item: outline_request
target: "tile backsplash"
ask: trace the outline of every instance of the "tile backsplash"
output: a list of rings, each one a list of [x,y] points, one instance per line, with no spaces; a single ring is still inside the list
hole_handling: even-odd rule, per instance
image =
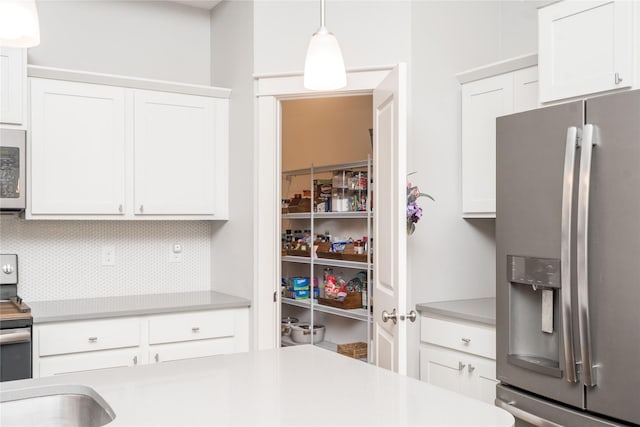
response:
[[[18,294],[26,301],[35,301],[180,292],[185,291],[211,290],[211,246],[212,224],[205,221],[69,221],[25,220],[16,216],[2,215],[0,219],[0,253],[17,253],[19,258],[19,275]],[[103,265],[103,251],[106,246],[115,249],[114,265]],[[171,262],[173,244],[180,244],[182,249],[181,262]]]

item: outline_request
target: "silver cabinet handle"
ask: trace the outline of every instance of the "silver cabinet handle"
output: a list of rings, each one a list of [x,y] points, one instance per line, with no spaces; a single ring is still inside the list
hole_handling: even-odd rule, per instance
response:
[[[93,337],[89,337],[88,340],[90,343],[94,343],[97,342],[98,338],[99,337],[91,336]]]
[[[200,328],[198,327],[192,327],[192,332],[194,333],[198,333],[200,330]]]
[[[623,80],[619,73],[617,71],[614,75],[614,81],[616,85],[621,84]]]
[[[593,149],[595,128],[590,124],[586,124],[583,129],[583,140],[581,146],[580,168],[578,196],[577,231],[577,286],[579,315],[578,315],[583,372],[583,383],[587,386],[596,386],[596,380],[592,362],[589,312],[588,277],[588,225],[591,170],[591,164]]]
[[[463,363],[459,361],[458,364],[458,370],[461,371],[465,368],[466,364],[463,364]]]
[[[570,126],[567,131],[564,163],[561,220],[561,297],[561,311],[563,335],[563,347],[566,365],[567,381],[573,383],[577,382],[576,364],[573,343],[572,309],[571,302],[571,263],[572,219],[572,206],[575,164],[575,155],[578,144],[578,129]]]
[[[394,326],[397,322],[397,312],[395,308],[394,308],[391,313],[389,313],[385,310],[382,311],[382,319],[385,323],[392,319]]]
[[[415,321],[417,317],[417,313],[413,310],[411,310],[408,314],[404,315],[400,315],[400,320],[404,321],[406,319],[410,320],[411,322],[415,322]]]
[[[10,274],[14,272],[14,267],[10,264],[6,264],[2,266],[2,271],[6,274]]]
[[[476,367],[470,364],[468,366],[468,372],[471,373],[476,369]]]
[[[461,342],[462,340],[465,344],[469,344],[471,341],[471,339],[469,338],[463,338],[465,337],[461,338]]]
[[[144,206],[142,205],[140,205],[140,210],[139,208],[140,213],[144,213]]]
[[[159,355],[157,352],[154,357],[155,361],[155,362],[159,362]]]
[[[505,402],[498,398],[494,401],[496,406],[505,410],[510,413],[516,418],[522,420],[535,426],[544,427],[562,427],[562,425],[558,424],[525,411],[515,406],[515,402],[511,401],[509,402]]]
[[[120,204],[118,209],[121,214],[123,211],[123,206],[124,205]]]
[[[134,356],[133,361],[134,365],[137,365],[138,363],[138,357],[136,356]]]

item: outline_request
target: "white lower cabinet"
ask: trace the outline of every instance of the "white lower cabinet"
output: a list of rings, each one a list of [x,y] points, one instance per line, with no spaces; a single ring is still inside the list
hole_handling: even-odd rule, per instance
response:
[[[154,363],[166,361],[208,356],[218,354],[225,354],[248,351],[248,309],[234,309],[175,314],[150,317],[148,321],[149,335],[149,362]]]
[[[420,379],[431,384],[492,404],[495,399],[496,374],[495,355],[495,329],[487,325],[473,324],[469,322],[461,322],[423,317],[421,321],[420,370]]]
[[[33,368],[34,378],[81,371],[119,367],[239,352],[249,351],[249,308],[227,309],[110,319],[62,322],[34,325]]]

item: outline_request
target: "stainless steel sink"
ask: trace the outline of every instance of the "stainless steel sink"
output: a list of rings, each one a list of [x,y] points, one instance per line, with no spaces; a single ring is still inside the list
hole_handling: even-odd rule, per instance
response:
[[[35,387],[4,391],[0,392],[0,423],[3,427],[18,426],[75,426],[92,427],[103,426],[114,420],[116,414],[101,396],[89,387],[78,385],[56,385],[54,386]]]

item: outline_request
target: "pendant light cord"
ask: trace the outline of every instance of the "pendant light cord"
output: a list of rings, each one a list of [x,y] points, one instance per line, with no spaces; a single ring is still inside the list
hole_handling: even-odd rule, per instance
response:
[[[321,0],[321,28],[324,28],[325,26],[325,0]]]

